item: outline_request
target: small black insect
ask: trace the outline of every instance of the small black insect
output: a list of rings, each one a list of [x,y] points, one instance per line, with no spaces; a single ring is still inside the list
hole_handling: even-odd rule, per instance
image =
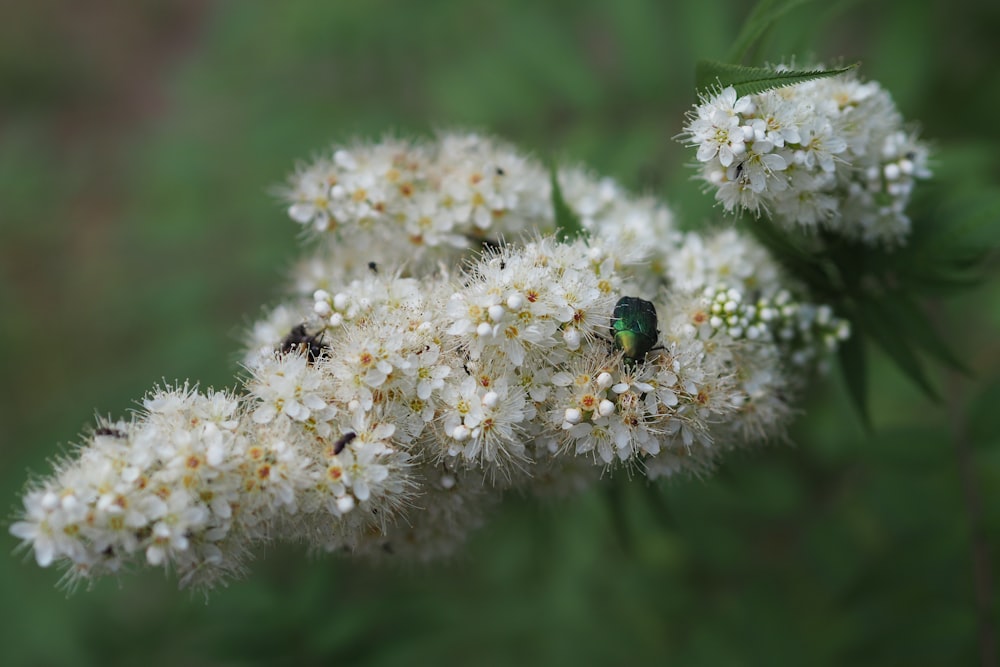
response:
[[[505,175],[505,173],[504,169],[500,167],[496,167],[495,170],[497,175],[501,176]]]
[[[100,427],[95,430],[94,435],[97,436],[110,436],[116,438],[124,438],[125,434],[121,431],[117,429],[109,427]]]
[[[304,323],[293,328],[290,332],[282,341],[278,351],[282,354],[294,353],[301,354],[306,354],[308,363],[313,363],[329,351],[329,345],[322,341],[323,331],[316,334],[309,334]]]
[[[367,265],[369,269],[370,270],[374,273],[377,274],[378,272],[378,268],[377,263],[373,261],[369,261]]]
[[[347,445],[357,437],[357,434],[353,432],[348,432],[340,437],[333,445],[333,451],[334,455],[339,455]]]

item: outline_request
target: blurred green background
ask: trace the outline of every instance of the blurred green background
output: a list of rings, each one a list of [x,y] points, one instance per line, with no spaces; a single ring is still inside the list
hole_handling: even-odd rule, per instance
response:
[[[664,196],[689,226],[718,218],[685,167],[691,154],[672,140],[691,102],[695,59],[723,57],[751,3],[732,0],[654,1],[387,2],[13,1],[0,6],[0,415],[0,496],[14,511],[29,470],[39,475],[97,412],[121,416],[159,379],[191,378],[216,387],[232,385],[240,330],[281,294],[284,270],[297,254],[296,229],[268,192],[296,163],[337,140],[458,125],[493,131],[541,155],[584,162],[630,186]],[[547,507],[512,497],[457,561],[428,567],[374,567],[338,558],[309,559],[299,548],[275,546],[254,563],[249,577],[204,599],[181,592],[161,572],[135,572],[66,597],[55,571],[18,556],[0,558],[0,644],[5,665],[501,664],[860,665],[956,665],[979,663],[973,536],[955,442],[964,443],[983,509],[981,542],[994,568],[1000,540],[1000,284],[994,281],[934,309],[936,321],[975,371],[974,378],[934,375],[947,400],[932,403],[876,356],[872,389],[873,435],[863,431],[836,373],[807,396],[790,444],[730,457],[714,477],[650,487],[619,477],[580,500]],[[862,76],[879,80],[936,146],[940,165],[959,160],[983,183],[1000,183],[999,5],[993,1],[814,2],[787,15],[763,44],[761,60],[793,55],[862,63]],[[997,573],[983,600],[997,600]],[[0,540],[11,551],[16,541],[3,529]]]

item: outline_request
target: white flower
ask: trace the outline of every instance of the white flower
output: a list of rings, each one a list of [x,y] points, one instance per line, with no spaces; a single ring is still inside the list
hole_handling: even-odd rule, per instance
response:
[[[440,362],[441,354],[440,347],[431,341],[422,349],[410,354],[403,372],[414,379],[416,384],[416,397],[423,401],[428,400],[433,392],[441,389],[444,385],[444,380],[451,372],[451,367]]]
[[[300,501],[306,490],[315,484],[315,473],[311,468],[314,460],[304,451],[295,445],[294,433],[289,430],[289,423],[262,425],[255,430],[253,439],[246,442],[239,469],[241,496],[241,507],[238,519],[243,529],[256,536],[260,530],[264,536],[268,527],[282,514],[293,515],[297,513]]]
[[[201,530],[208,518],[208,513],[204,506],[192,502],[191,498],[181,490],[175,490],[169,495],[166,501],[160,500],[150,512],[150,519],[154,521],[149,546],[146,547],[146,558],[150,565],[160,565],[177,557],[178,552],[187,551],[189,544],[189,533]]]
[[[697,146],[697,159],[701,162],[708,162],[717,158],[723,167],[728,167],[746,151],[746,133],[743,126],[743,115],[753,111],[753,104],[749,97],[738,98],[734,88],[727,87],[715,96],[704,100],[695,117],[685,129],[685,133],[692,145]]]
[[[804,123],[800,131],[803,136],[799,147],[795,149],[793,154],[795,162],[802,165],[811,170],[817,166],[827,173],[831,173],[836,169],[835,157],[847,150],[847,142],[841,137],[836,134],[831,123],[824,119],[815,117]]]
[[[253,412],[253,420],[259,424],[271,423],[279,414],[301,423],[308,420],[329,421],[337,409],[327,401],[331,391],[329,376],[314,366],[306,355],[286,354],[273,357],[269,362],[255,369],[253,379],[247,386],[259,402]]]
[[[66,540],[66,535],[60,536],[62,527],[58,515],[52,515],[57,506],[56,495],[51,491],[36,490],[28,493],[23,499],[24,509],[21,520],[14,522],[10,529],[11,534],[33,547],[37,564],[42,567],[48,567],[57,557],[68,555],[73,548],[69,545],[60,544],[60,540]]]
[[[330,202],[330,181],[335,178],[331,164],[321,161],[300,171],[292,177],[290,189],[284,194],[290,202],[288,213],[293,220],[302,224],[311,224],[316,230],[323,231],[331,225]]]

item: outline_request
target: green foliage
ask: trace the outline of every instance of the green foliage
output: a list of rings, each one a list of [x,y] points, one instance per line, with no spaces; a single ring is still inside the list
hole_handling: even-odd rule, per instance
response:
[[[0,304],[4,314],[0,430],[6,461],[0,475],[0,495],[15,504],[28,468],[39,472],[95,411],[122,415],[157,377],[189,377],[224,385],[233,374],[241,325],[283,289],[281,270],[295,251],[295,231],[265,191],[300,159],[335,139],[458,124],[482,127],[544,154],[558,153],[666,199],[688,225],[720,218],[690,179],[688,151],[671,141],[689,104],[695,56],[724,53],[737,39],[741,9],[727,0],[535,3],[340,3],[295,1],[280,3],[215,3],[202,15],[173,13],[171,3],[127,3],[88,17],[87,31],[43,3],[14,3],[0,57],[0,97],[12,102],[0,130]],[[976,645],[966,519],[944,420],[862,333],[855,337],[874,435],[865,435],[849,417],[848,391],[821,388],[807,399],[789,446],[730,456],[716,476],[647,486],[622,474],[606,482],[615,505],[597,493],[548,505],[512,498],[456,561],[428,566],[373,566],[332,555],[310,558],[295,546],[274,547],[253,563],[252,574],[205,601],[185,595],[161,572],[131,573],[70,597],[54,587],[59,574],[14,557],[0,559],[0,633],[6,665],[71,665],[468,664],[887,665],[975,664]],[[993,554],[1000,548],[1000,410],[1000,286],[983,280],[997,232],[1000,138],[994,118],[1000,87],[976,84],[977,63],[990,63],[999,27],[994,3],[956,0],[945,13],[905,0],[854,7],[833,24],[817,21],[817,12],[786,12],[757,63],[806,52],[820,59],[861,58],[929,137],[940,139],[934,180],[919,185],[911,245],[876,257],[816,261],[809,248],[774,239],[786,264],[817,290],[838,288],[852,262],[876,274],[886,299],[898,280],[910,301],[948,297],[931,315],[939,333],[976,374],[962,394],[986,511],[986,531]],[[137,88],[123,94],[115,77],[130,71]],[[42,79],[29,86],[19,72],[38,72]],[[933,359],[925,344],[910,343],[917,355]]]
[[[773,68],[748,66],[739,64],[764,35],[770,29],[782,18],[795,8],[807,4],[812,0],[759,0],[745,20],[730,49],[726,62],[710,60],[701,60],[696,63],[695,80],[696,90],[702,95],[730,86],[734,88],[738,96],[757,94],[773,89],[797,84],[821,78],[836,76],[858,68],[858,64],[822,70],[792,70],[777,72]]]
[[[956,371],[969,374],[968,363],[959,358],[921,304],[931,297],[943,298],[987,280],[990,274],[987,259],[995,255],[1000,244],[1000,198],[986,188],[979,190],[978,206],[956,209],[945,199],[936,211],[919,211],[915,217],[913,241],[896,249],[876,248],[823,233],[820,245],[809,239],[797,240],[764,220],[750,220],[745,223],[786,268],[823,300],[852,322],[852,342],[840,351],[841,369],[864,422],[870,423],[867,408],[865,340],[876,344],[902,372],[933,400],[940,400],[940,392],[925,369],[928,358]]]
[[[800,70],[778,71],[764,67],[754,67],[704,60],[697,62],[696,73],[696,87],[703,95],[732,85],[738,96],[757,94],[773,89],[802,83],[812,80],[836,76],[857,68],[858,64],[826,70]]]
[[[557,169],[554,164],[550,169],[551,197],[555,216],[557,235],[560,239],[570,240],[586,235],[586,231],[583,227],[578,216],[568,205],[563,196],[557,176]]]
[[[873,343],[929,398],[940,403],[942,393],[926,366],[933,361],[950,371],[971,375],[971,363],[955,352],[953,328],[942,331],[929,309],[942,313],[942,300],[954,297],[989,280],[1000,251],[1000,189],[989,178],[989,148],[982,146],[957,150],[941,149],[936,156],[937,172],[931,181],[918,185],[918,194],[911,206],[912,234],[900,248],[877,248],[822,232],[819,239],[798,238],[775,227],[766,219],[744,221],[748,229],[773,252],[776,258],[825,302],[852,322],[852,340],[839,351],[840,368],[863,423],[871,424],[867,390],[869,367],[865,346]]]
[[[855,331],[847,341],[843,342],[838,350],[838,358],[842,375],[854,407],[866,428],[871,432],[872,426],[872,420],[868,406],[867,353],[865,346],[865,337]]]
[[[755,44],[779,19],[792,10],[799,6],[807,4],[812,0],[760,0],[743,23],[740,31],[733,42],[728,58],[729,62],[737,63],[744,59]]]

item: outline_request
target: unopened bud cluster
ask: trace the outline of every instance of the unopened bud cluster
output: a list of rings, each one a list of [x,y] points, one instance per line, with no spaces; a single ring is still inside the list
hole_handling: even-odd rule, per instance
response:
[[[846,336],[846,324],[785,276],[761,245],[732,230],[703,235],[677,232],[668,208],[578,168],[559,171],[560,190],[588,233],[582,239],[556,240],[548,172],[537,161],[498,141],[472,134],[446,134],[431,143],[392,141],[335,148],[330,157],[298,171],[289,194],[291,217],[322,233],[311,237],[318,249],[294,270],[292,296],[266,314],[249,332],[242,392],[201,392],[186,385],[154,389],[131,419],[100,424],[51,475],[32,484],[12,532],[33,549],[38,564],[65,563],[71,579],[90,579],[138,563],[174,568],[184,584],[207,586],[241,571],[255,544],[281,538],[366,557],[427,559],[453,552],[509,489],[562,496],[594,484],[611,468],[654,478],[707,471],[727,450],[782,436],[791,408],[788,402],[822,358]],[[615,343],[611,314],[623,296],[650,301],[657,315],[648,348],[629,358]]]
[[[788,290],[781,290],[774,297],[760,296],[754,301],[748,301],[739,289],[724,287],[706,288],[703,294],[703,301],[705,305],[705,323],[710,331],[709,336],[721,331],[733,339],[745,338],[750,341],[781,339],[792,351],[791,359],[798,365],[813,362],[817,351],[832,351],[850,336],[849,321],[834,316],[830,306],[796,302]]]
[[[785,228],[813,231],[819,228],[873,245],[897,246],[908,236],[911,224],[905,212],[916,179],[928,177],[928,149],[907,127],[888,93],[875,82],[863,82],[850,73],[739,97],[732,86],[703,98],[690,115],[682,137],[696,150],[702,178],[726,211],[746,210],[758,216],[766,215]]]

